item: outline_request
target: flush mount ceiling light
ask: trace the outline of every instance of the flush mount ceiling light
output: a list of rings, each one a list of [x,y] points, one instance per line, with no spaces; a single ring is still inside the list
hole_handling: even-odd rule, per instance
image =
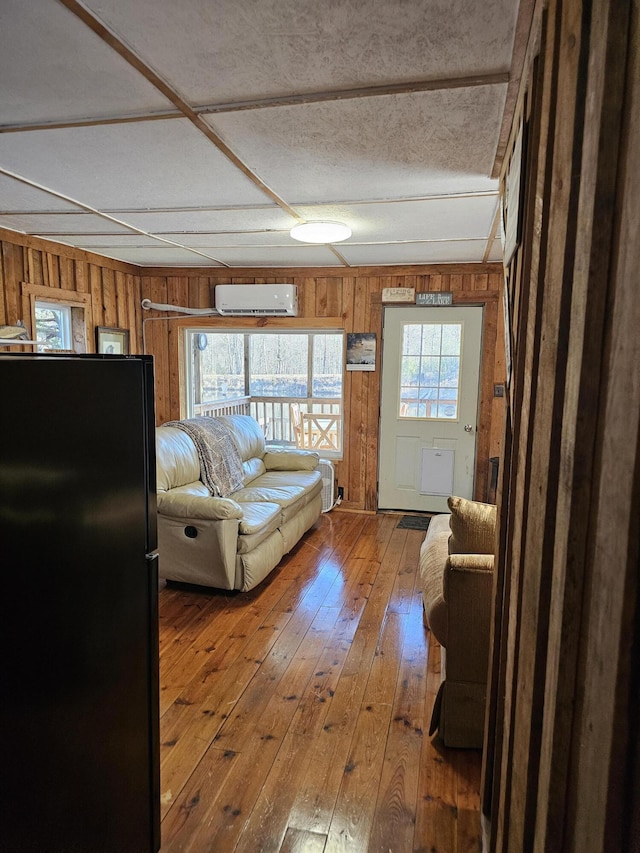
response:
[[[290,236],[298,241],[310,243],[331,243],[343,241],[351,236],[352,232],[350,227],[340,222],[328,221],[315,221],[302,223],[295,226],[290,230]]]

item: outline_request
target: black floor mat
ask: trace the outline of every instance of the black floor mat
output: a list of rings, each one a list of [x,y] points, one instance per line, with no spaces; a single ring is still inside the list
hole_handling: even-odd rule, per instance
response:
[[[400,528],[420,530],[427,530],[432,516],[412,516],[404,515],[395,527]]]

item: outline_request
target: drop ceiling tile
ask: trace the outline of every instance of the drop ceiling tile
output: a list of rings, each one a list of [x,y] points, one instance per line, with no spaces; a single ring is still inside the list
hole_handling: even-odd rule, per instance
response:
[[[107,257],[145,266],[167,266],[171,265],[189,267],[203,266],[210,267],[223,266],[215,260],[187,250],[168,246],[169,247],[138,247],[106,248],[99,253]]]
[[[288,230],[272,232],[252,232],[209,233],[193,234],[167,233],[160,235],[166,238],[193,247],[201,247],[217,249],[224,247],[233,248],[277,246],[284,247],[296,247],[297,245],[289,236]]]
[[[81,212],[81,208],[48,193],[7,175],[0,173],[0,213],[49,212]]]
[[[254,204],[264,202],[265,195],[187,120],[167,120],[142,123],[131,123],[7,134],[0,135],[0,167],[29,178],[35,182],[95,208],[186,207]]]
[[[61,234],[47,238],[64,243],[74,245],[100,254],[101,250],[109,248],[142,247],[156,247],[161,248],[171,245],[154,237],[135,234],[97,234]]]
[[[245,161],[250,163],[271,188],[293,205],[326,201],[411,198],[442,194],[467,193],[497,190],[497,181],[488,177],[492,169],[506,86],[493,86],[332,102],[246,111],[209,116],[205,119]]]
[[[329,248],[325,246],[309,246],[298,245],[290,247],[228,248],[216,249],[216,257],[222,262],[235,267],[279,267],[340,266],[340,262]]]
[[[378,241],[463,239],[489,237],[497,203],[497,194],[475,196],[442,197],[430,199],[339,205],[300,205],[296,209],[307,220],[334,220],[346,223],[352,228],[352,242]]]
[[[13,0],[2,0],[0,11],[0,100],[2,104],[2,125],[9,125],[137,114],[148,111],[166,111],[175,108],[165,97],[111,48],[60,3]]]
[[[55,240],[60,239],[58,235],[71,234],[82,235],[105,232],[119,234],[126,234],[131,233],[130,229],[112,222],[94,214],[33,213],[23,214],[0,214],[0,226],[30,234],[35,234]]]
[[[178,3],[172,0],[84,0],[98,15],[193,102],[200,104],[318,91],[492,72],[509,69],[517,8],[516,0],[495,0],[491,4],[454,0],[443,2],[368,0],[361,2],[332,2],[325,7],[316,0],[188,0]]]
[[[339,251],[350,265],[393,265],[416,264],[482,262],[486,244],[486,240],[467,240],[455,242],[438,242],[359,245],[340,244]]]
[[[270,207],[249,207],[244,209],[198,210],[134,211],[111,211],[116,217],[126,221],[132,225],[154,233],[182,232],[197,231],[214,232],[268,230],[287,231],[296,223],[296,219],[274,205]]]

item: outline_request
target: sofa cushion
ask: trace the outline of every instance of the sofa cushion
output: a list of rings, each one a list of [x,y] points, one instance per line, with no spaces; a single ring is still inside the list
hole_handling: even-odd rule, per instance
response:
[[[260,426],[255,419],[248,415],[230,415],[218,416],[217,420],[227,426],[231,432],[243,463],[255,457],[262,458],[265,451],[265,443],[264,434]]]
[[[243,517],[243,507],[230,498],[212,497],[202,482],[197,482],[186,486],[178,487],[167,492],[158,492],[157,503],[158,512],[166,516],[170,516],[176,519],[190,519],[213,520],[238,519]]]
[[[192,483],[200,479],[200,467],[195,446],[191,438],[183,431],[174,427],[161,427],[156,430],[156,449],[157,491],[164,491]]]
[[[448,505],[451,512],[450,524],[451,532],[448,550],[450,554],[493,554],[495,545],[496,505],[488,504],[453,496],[448,498]]]
[[[280,505],[264,502],[259,503],[245,503],[241,504],[244,513],[239,525],[238,545],[237,549],[239,554],[247,554],[268,538],[278,527],[280,523]]]
[[[280,471],[309,471],[317,468],[319,461],[319,454],[304,450],[284,448],[270,448],[264,453],[263,461],[267,470]]]
[[[419,570],[423,595],[424,612],[427,625],[441,644],[446,647],[448,630],[448,609],[444,597],[443,575],[448,556],[448,542],[451,531],[449,524],[450,514],[440,514],[432,518],[420,550],[419,565]]]
[[[252,503],[246,502],[241,504],[243,515],[239,525],[239,532],[243,535],[252,535],[264,528],[275,529],[280,519],[280,507],[277,503],[261,502]]]

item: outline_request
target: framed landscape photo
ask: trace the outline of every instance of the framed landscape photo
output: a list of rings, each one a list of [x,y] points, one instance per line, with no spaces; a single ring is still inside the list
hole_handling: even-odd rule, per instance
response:
[[[374,371],[376,364],[376,333],[347,333],[346,367],[347,371]]]
[[[100,354],[110,354],[129,355],[129,330],[125,329],[100,326],[96,328],[96,352]]]

